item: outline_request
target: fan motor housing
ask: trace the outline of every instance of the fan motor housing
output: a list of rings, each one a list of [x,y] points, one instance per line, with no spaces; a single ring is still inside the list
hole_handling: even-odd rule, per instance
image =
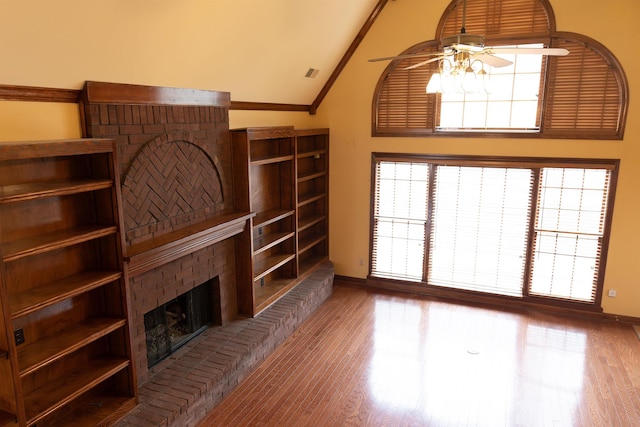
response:
[[[485,37],[481,35],[468,34],[464,33],[454,35],[445,37],[442,38],[441,43],[444,48],[450,47],[456,45],[466,45],[471,46],[484,47]]]

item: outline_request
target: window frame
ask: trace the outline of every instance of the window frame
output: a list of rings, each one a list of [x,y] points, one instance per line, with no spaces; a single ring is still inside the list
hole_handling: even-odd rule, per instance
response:
[[[476,137],[617,140],[623,139],[629,100],[629,88],[625,73],[616,57],[602,44],[582,34],[556,31],[554,14],[548,0],[531,0],[527,3],[521,0],[467,0],[470,11],[474,10],[472,17],[467,16],[466,29],[469,34],[483,34],[486,38],[485,45],[491,46],[541,43],[545,46],[567,48],[571,53],[565,57],[545,57],[541,71],[539,113],[540,126],[538,130],[440,130],[435,125],[439,120],[440,94],[426,94],[425,89],[430,77],[437,69],[437,62],[411,70],[403,70],[408,66],[416,64],[425,58],[414,58],[392,61],[381,74],[374,92],[371,117],[371,136],[376,137]],[[437,40],[459,33],[461,23],[460,1],[452,0],[440,18],[435,39],[419,43],[405,50],[400,55],[441,52],[442,48]],[[499,13],[504,8],[508,14],[498,21],[493,20],[491,14]],[[524,26],[528,18],[534,31],[527,31]]]
[[[554,158],[538,157],[525,158],[515,157],[469,156],[386,153],[373,152],[371,158],[370,233],[370,244],[369,253],[371,261],[374,253],[374,237],[376,174],[377,164],[382,161],[397,162],[426,163],[435,167],[440,165],[459,166],[526,168],[533,169],[533,188],[531,194],[530,216],[527,233],[526,256],[524,264],[523,295],[518,297],[450,288],[430,284],[425,279],[428,268],[431,232],[427,232],[424,239],[425,251],[423,280],[418,282],[378,276],[372,273],[372,262],[369,263],[366,285],[374,287],[379,287],[387,289],[468,300],[514,302],[526,305],[544,305],[550,307],[560,307],[574,310],[602,312],[602,299],[607,258],[620,160],[615,159]],[[593,302],[573,301],[566,299],[529,294],[535,239],[535,225],[541,169],[546,168],[590,168],[607,169],[611,171],[605,216],[603,227],[601,252]],[[427,209],[427,230],[431,230],[433,189],[433,174],[430,173],[430,179]]]

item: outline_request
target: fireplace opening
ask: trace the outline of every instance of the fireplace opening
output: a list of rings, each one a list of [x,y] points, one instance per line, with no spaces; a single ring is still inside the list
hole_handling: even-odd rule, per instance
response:
[[[147,363],[149,368],[167,357],[196,336],[212,325],[221,325],[220,288],[219,281],[217,277],[202,284],[145,314],[144,318],[147,352]]]

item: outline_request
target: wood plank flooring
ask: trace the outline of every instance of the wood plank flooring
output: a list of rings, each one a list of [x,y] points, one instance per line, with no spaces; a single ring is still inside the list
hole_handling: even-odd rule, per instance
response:
[[[584,426],[640,426],[640,341],[630,326],[612,322],[533,312],[502,311],[430,300],[422,297],[361,289],[336,283],[333,296],[219,405],[202,421],[201,426]]]

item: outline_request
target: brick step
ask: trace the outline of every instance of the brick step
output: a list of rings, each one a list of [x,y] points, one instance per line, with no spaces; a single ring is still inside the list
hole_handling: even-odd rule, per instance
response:
[[[210,328],[150,370],[149,379],[139,387],[140,404],[115,425],[120,426],[195,426],[256,367],[267,357],[313,313],[332,293],[334,270],[332,263],[328,261],[321,265],[287,294],[254,318],[236,320],[223,326]]]

